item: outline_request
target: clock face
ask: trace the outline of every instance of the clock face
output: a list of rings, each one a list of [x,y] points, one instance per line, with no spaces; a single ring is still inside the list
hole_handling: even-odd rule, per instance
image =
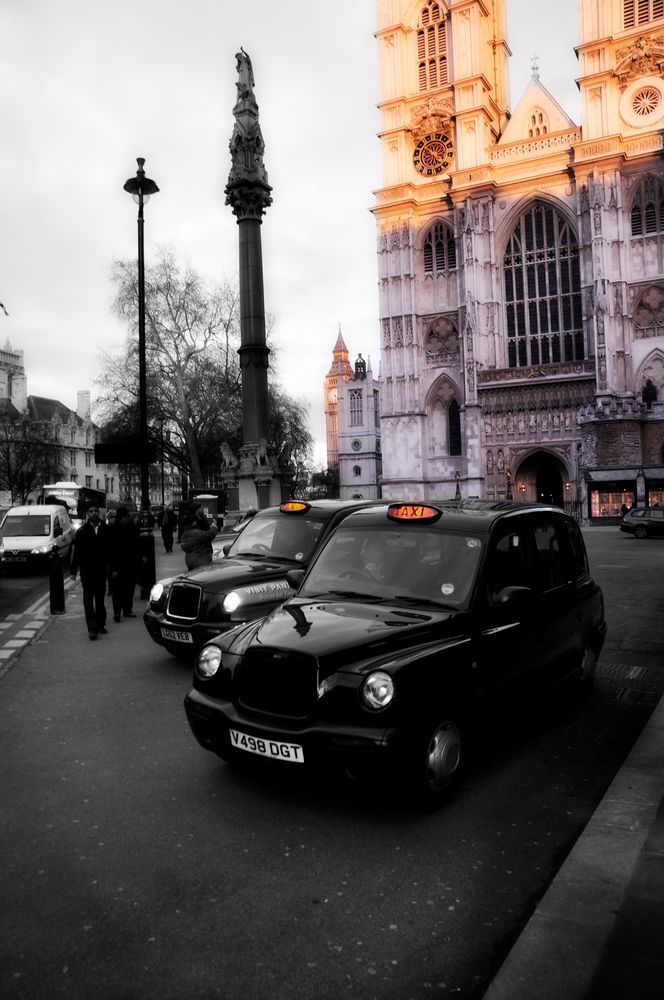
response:
[[[439,174],[447,168],[454,156],[454,148],[452,140],[444,133],[436,132],[425,136],[416,144],[413,156],[414,166],[420,173],[427,176]]]
[[[337,388],[331,388],[328,394],[328,398],[330,403],[337,403]]]

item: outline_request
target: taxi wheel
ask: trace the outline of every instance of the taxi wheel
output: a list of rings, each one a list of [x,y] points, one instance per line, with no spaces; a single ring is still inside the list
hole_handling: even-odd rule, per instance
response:
[[[579,690],[582,695],[588,695],[591,693],[595,680],[597,664],[597,658],[591,647],[586,647],[581,663],[581,668],[579,682]]]
[[[440,807],[451,797],[459,779],[462,763],[462,738],[459,723],[455,718],[447,717],[443,720],[429,725],[414,742],[408,766],[404,774],[407,795],[412,802],[420,808],[433,809]]]

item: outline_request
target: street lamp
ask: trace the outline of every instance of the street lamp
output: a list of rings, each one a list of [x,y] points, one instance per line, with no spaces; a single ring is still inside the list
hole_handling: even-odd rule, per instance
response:
[[[159,191],[157,184],[145,175],[144,166],[145,158],[137,158],[138,169],[135,177],[129,178],[124,185],[124,190],[131,194],[138,207],[137,223],[138,227],[138,307],[139,329],[139,431],[140,453],[141,505],[143,511],[148,511],[150,507],[148,457],[147,394],[145,326],[144,237],[144,224],[143,207],[151,195]]]

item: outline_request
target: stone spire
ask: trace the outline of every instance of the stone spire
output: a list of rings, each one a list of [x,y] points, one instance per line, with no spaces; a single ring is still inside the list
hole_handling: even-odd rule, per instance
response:
[[[253,91],[254,81],[251,59],[242,47],[236,55],[236,67],[238,72],[237,89],[237,99],[233,111],[235,123],[229,146],[232,159],[232,164],[225,190],[226,204],[230,205],[238,220],[251,217],[260,219],[268,206],[272,203],[271,190],[263,160],[265,146],[260,127],[258,105]]]

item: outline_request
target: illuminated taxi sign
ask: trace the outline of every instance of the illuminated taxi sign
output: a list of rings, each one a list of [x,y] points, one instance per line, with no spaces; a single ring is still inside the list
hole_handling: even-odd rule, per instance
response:
[[[396,503],[390,505],[387,511],[387,515],[390,519],[401,522],[405,521],[412,522],[429,523],[438,519],[441,515],[442,511],[435,507],[427,505],[403,504]]]
[[[309,510],[311,506],[307,503],[302,501],[298,501],[290,500],[292,501],[281,502],[279,510],[284,513],[303,513]]]

